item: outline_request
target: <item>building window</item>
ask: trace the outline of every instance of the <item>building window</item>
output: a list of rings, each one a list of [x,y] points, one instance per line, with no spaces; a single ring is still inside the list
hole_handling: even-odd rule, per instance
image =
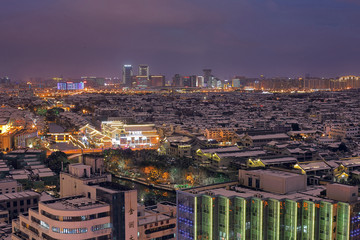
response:
[[[111,228],[111,223],[107,223],[105,224],[101,224],[92,226],[91,229],[93,232],[105,229]]]
[[[24,200],[20,200],[20,206],[23,206],[24,204]]]
[[[252,178],[250,176],[248,179],[248,186],[251,187],[252,187]]]
[[[88,229],[86,228],[64,228],[52,227],[52,231],[57,233],[66,234],[78,234],[87,233]]]
[[[44,221],[40,221],[40,225],[45,228],[48,229],[49,229],[49,225],[45,222]]]

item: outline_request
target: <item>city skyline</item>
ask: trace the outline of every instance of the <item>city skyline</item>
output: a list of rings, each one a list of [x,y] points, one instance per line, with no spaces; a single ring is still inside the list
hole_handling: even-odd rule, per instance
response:
[[[151,67],[151,72],[172,77],[175,73],[186,74],[201,74],[201,69],[210,68],[214,70],[214,75],[224,79],[236,74],[254,77],[262,74],[269,77],[282,76],[296,77],[309,73],[313,76],[326,77],[349,75],[359,75],[357,68],[359,61],[357,46],[358,35],[357,31],[357,15],[360,5],[355,1],[291,1],[229,1],[225,4],[214,1],[170,1],[155,0],[150,2],[136,1],[107,1],[106,4],[93,1],[81,1],[73,2],[66,1],[56,2],[33,1],[29,3],[25,1],[3,1],[0,11],[0,28],[3,34],[0,43],[2,51],[0,58],[0,75],[7,75],[14,79],[26,79],[30,77],[77,76],[85,75],[108,76],[121,76],[122,65],[148,63]]]
[[[360,0],[120,0],[45,0],[2,0],[0,11],[0,240],[189,240],[201,239],[240,240],[313,240],[317,239],[360,240],[360,78],[359,25]]]

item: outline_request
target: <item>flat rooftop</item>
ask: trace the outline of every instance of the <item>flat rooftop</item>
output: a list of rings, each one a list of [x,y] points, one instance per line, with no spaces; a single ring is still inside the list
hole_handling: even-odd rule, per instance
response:
[[[270,175],[272,176],[286,178],[297,177],[301,174],[291,172],[283,171],[272,169],[265,169],[267,170],[261,169],[256,169],[258,170],[254,170],[246,171],[245,174],[259,173],[261,174]]]
[[[22,191],[24,192],[9,193],[5,194],[1,194],[0,197],[0,201],[4,201],[16,199],[20,199],[32,197],[36,197],[36,196],[40,197],[40,194],[37,193],[32,191]]]
[[[81,196],[75,196],[73,197],[63,198],[46,201],[41,202],[40,204],[44,205],[50,208],[58,210],[67,210],[71,211],[76,210],[74,211],[81,210],[85,210],[97,208],[106,206],[110,206],[108,204],[94,200]]]
[[[264,199],[270,198],[280,200],[287,199],[295,201],[305,200],[314,201],[324,201],[333,203],[338,202],[324,197],[320,197],[321,192],[327,188],[324,186],[316,186],[308,187],[307,190],[303,191],[285,194],[279,194],[262,191],[247,188],[238,186],[230,190],[223,188],[217,188],[209,190],[206,190],[196,193],[201,195],[204,194],[208,195],[211,193],[212,196],[221,195],[227,197],[236,197],[247,198],[256,197]]]
[[[145,216],[138,216],[138,225],[142,225],[157,222],[167,220],[174,218],[176,218],[175,215],[175,213],[173,217],[169,216],[171,215],[164,214],[160,214],[162,213],[157,214],[154,212],[149,211],[151,210],[145,210]]]
[[[251,139],[254,140],[271,139],[289,138],[290,138],[287,134],[283,133],[277,133],[279,134],[274,134],[260,135],[250,136]]]

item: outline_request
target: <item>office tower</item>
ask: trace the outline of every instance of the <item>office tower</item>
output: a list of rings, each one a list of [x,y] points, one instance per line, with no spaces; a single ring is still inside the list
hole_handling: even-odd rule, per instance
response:
[[[113,225],[112,227],[110,212],[111,212],[109,204],[81,196],[70,197],[57,199],[40,202],[38,206],[29,210],[28,214],[24,215],[20,215],[19,219],[12,221],[13,232],[12,239],[16,240],[21,239],[25,239],[40,240],[45,239],[49,240],[60,239],[76,239],[80,240],[97,239],[116,239],[111,237]]]
[[[197,78],[196,75],[191,75],[190,78],[190,86],[193,87],[198,87],[196,86],[196,82]]]
[[[328,184],[326,188],[322,186],[312,186],[306,189],[306,176],[290,172],[285,172],[274,170],[254,170],[241,172],[239,182],[246,187],[239,186],[235,183],[224,186],[205,186],[177,192],[178,240],[191,239],[253,239],[257,240],[274,239],[282,240],[295,239],[342,239],[358,239],[360,235],[360,227],[358,222],[360,203],[357,198],[359,187],[339,184]]]
[[[206,84],[207,87],[210,88],[215,88],[217,87],[217,83],[218,79],[212,76],[210,76]]]
[[[123,67],[122,84],[123,84],[128,87],[131,87],[132,83],[132,75],[133,77],[132,65],[124,65]]]
[[[232,81],[232,87],[235,88],[240,88],[241,84],[240,79],[238,78],[233,78]]]
[[[211,75],[212,77],[211,72],[213,70],[209,69],[203,69],[204,84],[206,88],[207,86],[208,88],[208,84],[211,80]]]
[[[192,76],[183,76],[181,80],[182,80],[182,86],[187,87],[196,87],[196,78],[198,78],[194,75],[190,75]]]
[[[149,78],[149,66],[147,65],[139,65],[139,70],[138,75],[141,76],[147,76],[145,77]]]
[[[197,76],[196,83],[196,87],[204,87],[204,77],[202,76]]]
[[[191,85],[190,76],[183,76],[182,79],[182,86],[187,87],[191,87]]]
[[[183,85],[182,79],[180,75],[181,74],[175,74],[173,78],[172,86],[178,87],[182,87]]]
[[[150,78],[150,82],[152,87],[161,87],[165,86],[165,77],[164,75],[160,75],[156,76],[155,75],[151,75]]]

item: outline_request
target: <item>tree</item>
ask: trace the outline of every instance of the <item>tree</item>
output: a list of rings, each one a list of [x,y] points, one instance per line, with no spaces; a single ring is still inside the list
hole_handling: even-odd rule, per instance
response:
[[[341,142],[341,143],[338,148],[338,151],[343,152],[348,152],[348,148],[345,143]]]
[[[292,123],[291,125],[292,131],[300,131],[300,128],[298,123]]]
[[[53,171],[57,174],[59,174],[62,170],[66,168],[69,163],[67,156],[64,152],[59,151],[55,151],[57,152],[53,152],[45,161],[45,164]]]

